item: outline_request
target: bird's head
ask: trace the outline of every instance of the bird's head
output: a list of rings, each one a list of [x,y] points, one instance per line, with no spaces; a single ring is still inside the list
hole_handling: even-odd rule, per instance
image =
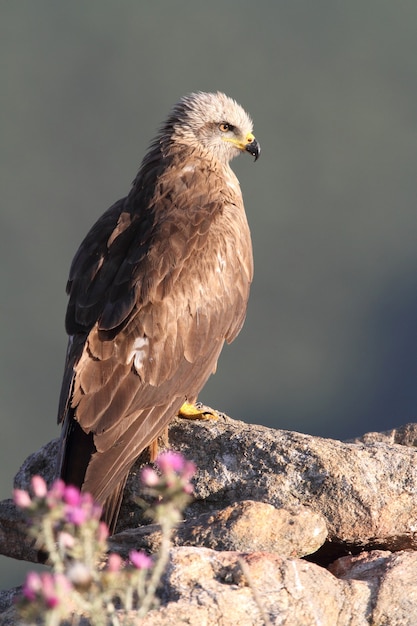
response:
[[[172,129],[171,139],[178,143],[186,144],[193,148],[201,147],[209,152],[217,159],[226,163],[245,150],[257,160],[260,153],[260,147],[252,132],[253,126],[251,118],[237,102],[220,92],[214,93],[196,92],[183,97],[174,107],[166,124]]]

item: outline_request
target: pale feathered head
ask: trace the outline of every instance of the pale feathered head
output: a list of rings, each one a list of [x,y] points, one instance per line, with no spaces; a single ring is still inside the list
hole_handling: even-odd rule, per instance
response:
[[[253,124],[251,118],[236,101],[219,92],[214,93],[196,92],[183,97],[173,108],[166,122],[161,129],[160,139],[196,148],[200,147],[209,152],[209,154],[222,162],[226,163],[243,151],[247,151],[257,159],[260,153],[260,147],[253,134]]]

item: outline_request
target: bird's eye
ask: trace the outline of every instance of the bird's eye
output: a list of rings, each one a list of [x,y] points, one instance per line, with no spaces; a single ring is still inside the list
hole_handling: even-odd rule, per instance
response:
[[[224,132],[233,131],[234,129],[234,127],[230,124],[226,122],[222,122],[224,123],[219,124],[219,127],[220,131]]]

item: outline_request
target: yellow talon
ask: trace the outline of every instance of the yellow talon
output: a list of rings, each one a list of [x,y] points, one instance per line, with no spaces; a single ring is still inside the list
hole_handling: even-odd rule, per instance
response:
[[[198,402],[193,404],[186,402],[181,407],[178,413],[178,417],[188,419],[193,419],[208,420],[212,419],[217,420],[219,417],[219,413],[215,410]]]

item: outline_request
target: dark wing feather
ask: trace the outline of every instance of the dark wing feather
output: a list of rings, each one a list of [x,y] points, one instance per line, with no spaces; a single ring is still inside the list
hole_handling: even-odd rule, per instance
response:
[[[193,401],[215,367],[224,341],[231,341],[243,323],[252,274],[252,260],[250,238],[238,183],[231,171],[223,172],[195,157],[184,169],[184,155],[177,155],[163,173],[159,168],[152,198],[139,177],[131,194],[108,210],[88,234],[74,260],[69,279],[70,301],[67,316],[67,331],[75,337],[70,341],[59,412],[64,419],[61,473],[64,479],[71,475],[72,458],[81,433],[87,438],[83,489],[90,491],[107,509],[106,518],[114,525],[126,476],[137,456],[159,436],[185,400]],[[71,427],[74,419],[81,428]],[[209,195],[206,180],[210,180]]]

